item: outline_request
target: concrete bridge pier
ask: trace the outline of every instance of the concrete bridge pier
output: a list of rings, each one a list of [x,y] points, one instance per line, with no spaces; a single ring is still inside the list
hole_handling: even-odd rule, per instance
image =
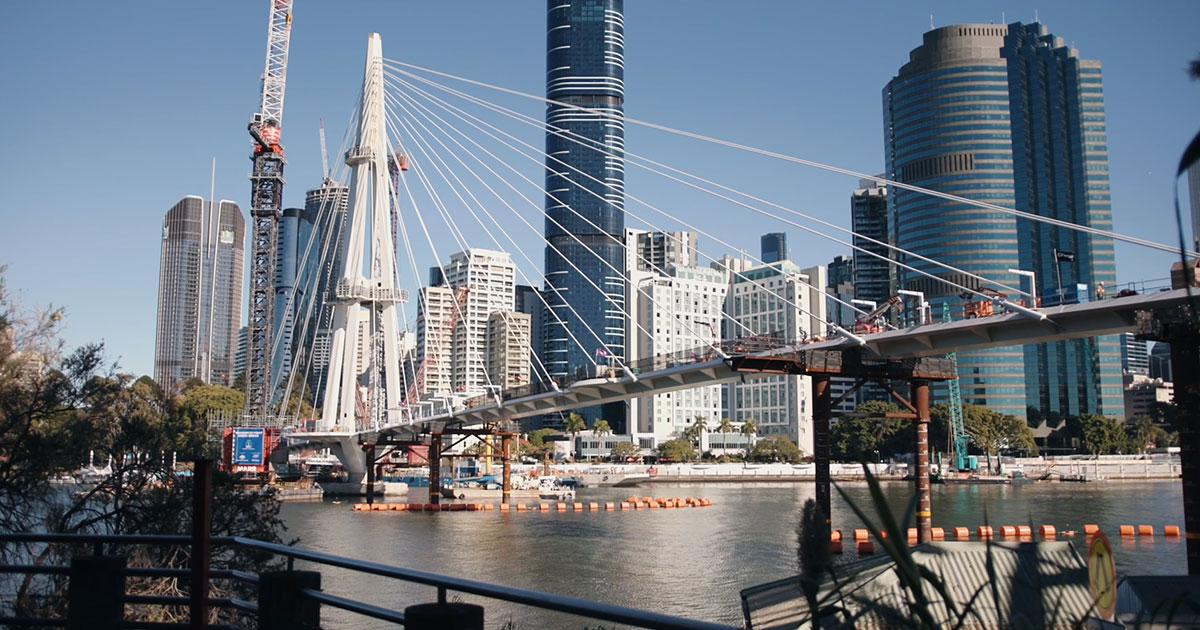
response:
[[[360,445],[357,434],[347,434],[343,437],[338,437],[330,443],[331,453],[338,459],[347,475],[346,483],[355,484],[362,484],[365,480],[369,464],[367,454]]]

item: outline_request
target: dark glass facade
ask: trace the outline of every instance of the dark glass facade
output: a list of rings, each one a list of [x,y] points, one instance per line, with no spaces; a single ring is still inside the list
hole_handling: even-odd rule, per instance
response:
[[[884,91],[887,174],[891,179],[1084,225],[1111,229],[1099,62],[1080,60],[1039,24],[963,24],[931,30]],[[1016,288],[1023,278],[1008,269],[1034,270],[1039,287],[1056,287],[1061,272],[1062,284],[1111,282],[1116,272],[1111,242],[986,209],[903,190],[893,190],[889,196],[889,212],[897,246]],[[1036,421],[1040,415],[1095,413],[1123,415],[1119,349],[1115,338],[1099,338],[958,353],[962,400]],[[896,275],[899,287],[924,292],[938,314],[946,302],[955,314],[962,312],[961,288],[900,268]],[[903,262],[955,283],[979,289],[979,280],[901,255]],[[1076,262],[1055,264],[1053,248],[1077,253]]]
[[[768,264],[778,262],[788,258],[786,233],[769,233],[760,237],[760,242],[761,258],[763,263]]]
[[[623,0],[549,0],[547,31],[547,98],[557,103],[547,106],[547,139],[546,207],[545,296],[554,315],[545,316],[542,360],[551,375],[568,375],[578,366],[591,365],[597,356],[625,357],[625,296],[623,114]],[[624,430],[624,404],[610,408],[580,410],[588,418],[605,417],[617,433]]]
[[[892,242],[888,211],[887,189],[871,180],[863,180],[851,196],[853,243],[856,248],[853,254],[854,272],[854,297],[861,300],[868,300],[881,304],[895,293],[896,278],[892,252],[886,245]]]

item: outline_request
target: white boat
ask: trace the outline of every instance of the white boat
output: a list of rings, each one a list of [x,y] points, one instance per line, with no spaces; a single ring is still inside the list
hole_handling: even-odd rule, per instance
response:
[[[580,475],[582,481],[581,485],[585,487],[622,487],[635,486],[643,482],[650,480],[650,475],[643,473],[635,473],[617,472],[587,472]]]

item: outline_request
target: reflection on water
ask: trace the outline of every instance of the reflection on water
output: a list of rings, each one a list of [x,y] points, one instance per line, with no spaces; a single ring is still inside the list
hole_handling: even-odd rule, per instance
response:
[[[578,500],[619,500],[629,495],[709,497],[713,507],[581,513],[491,512],[420,513],[394,512],[352,512],[348,503],[285,503],[282,513],[293,536],[298,536],[303,547],[410,568],[737,625],[741,625],[739,591],[745,587],[795,574],[795,523],[800,505],[815,494],[812,484],[658,484],[634,489],[581,489]],[[1074,545],[1084,554],[1083,523],[1097,523],[1111,536],[1119,573],[1181,574],[1186,572],[1183,541],[1161,537],[1162,525],[1183,525],[1181,487],[1178,482],[933,486],[934,525],[942,527],[1017,524],[1054,524],[1059,532],[1078,530]],[[324,568],[322,589],[398,609],[437,598],[434,589]],[[489,629],[511,620],[520,628],[597,626],[596,622],[566,618],[520,607],[485,601]],[[890,506],[899,514],[909,504],[911,484],[892,482],[883,487]],[[833,508],[834,527],[845,531],[861,525],[836,491]],[[1119,524],[1152,524],[1158,537],[1121,539],[1115,533]],[[327,611],[325,627],[374,628],[377,624]],[[841,485],[852,501],[870,504],[865,483]]]

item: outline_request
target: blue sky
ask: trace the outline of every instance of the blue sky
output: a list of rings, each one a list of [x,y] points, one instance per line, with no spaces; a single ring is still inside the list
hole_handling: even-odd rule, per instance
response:
[[[123,370],[139,374],[152,372],[161,220],[165,211],[185,194],[208,195],[211,159],[217,158],[215,195],[247,206],[249,161],[246,122],[256,108],[265,47],[267,1],[154,2],[122,0],[0,3],[0,148],[0,264],[8,264],[7,283],[26,304],[66,306],[68,344],[102,340]],[[881,91],[929,27],[956,23],[1040,20],[1088,58],[1103,62],[1115,226],[1119,232],[1170,243],[1177,240],[1172,207],[1175,165],[1183,148],[1200,126],[1200,85],[1186,77],[1186,63],[1200,55],[1193,28],[1200,20],[1200,3],[1190,0],[1137,3],[1106,1],[1031,3],[933,2],[911,3],[667,0],[626,0],[626,110],[627,116],[872,174],[883,169]],[[339,145],[361,78],[366,34],[381,32],[386,57],[535,94],[544,94],[544,1],[296,0],[284,120],[288,164],[285,206],[302,205],[304,190],[320,182],[317,119],[324,118],[331,152]],[[627,149],[848,226],[848,199],[854,178],[777,163],[630,126]],[[626,191],[685,215],[753,253],[762,232],[788,231],[793,258],[803,266],[823,264],[848,250],[768,219],[745,216],[631,171]],[[1118,280],[1165,278],[1170,256],[1118,244]],[[700,238],[702,251],[718,256],[726,249]],[[530,258],[542,260],[534,235],[526,236]],[[536,181],[543,176],[535,164],[518,167]],[[527,101],[521,111],[540,117],[542,106]],[[427,251],[416,254],[421,268],[436,262]],[[540,135],[525,131],[527,140],[540,145]],[[439,245],[443,259],[455,247]]]

